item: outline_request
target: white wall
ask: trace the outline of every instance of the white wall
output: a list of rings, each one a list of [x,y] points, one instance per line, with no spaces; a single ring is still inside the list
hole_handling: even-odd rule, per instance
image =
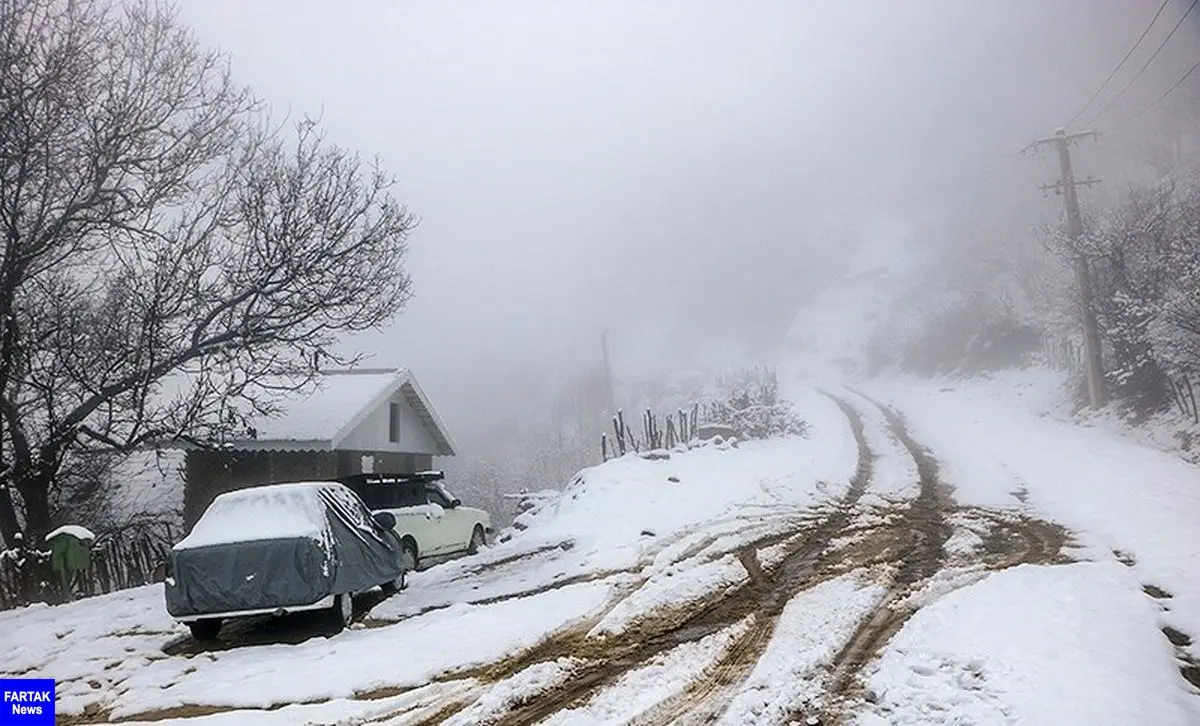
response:
[[[402,391],[398,391],[390,399],[400,405],[400,441],[397,443],[388,441],[389,429],[389,402],[384,402],[374,410],[340,443],[339,448],[346,449],[372,451],[388,451],[419,454],[437,454],[437,444],[417,414],[408,403]]]

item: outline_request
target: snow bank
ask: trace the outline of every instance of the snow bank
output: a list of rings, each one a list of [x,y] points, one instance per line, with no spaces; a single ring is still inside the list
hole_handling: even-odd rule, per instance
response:
[[[531,646],[552,632],[598,612],[609,600],[612,591],[606,583],[584,583],[489,605],[457,605],[385,627],[349,630],[331,639],[316,637],[296,645],[249,646],[190,658],[165,656],[163,646],[188,632],[169,618],[163,607],[161,586],[149,586],[52,607],[34,606],[0,614],[0,677],[39,677],[56,679],[59,714],[80,714],[87,705],[111,708],[115,718],[127,717],[154,710],[193,705],[257,710],[280,704],[352,698],[356,692],[380,688],[419,686],[445,671],[491,662]],[[237,719],[212,718],[223,723],[238,723]]]
[[[759,538],[785,531],[813,515],[813,508],[843,495],[859,456],[845,417],[830,399],[802,390],[791,399],[810,426],[807,437],[742,443],[737,449],[700,448],[652,461],[632,455],[591,468],[529,518],[529,528],[479,553],[412,575],[410,589],[381,603],[371,615],[374,627],[355,627],[333,638],[317,637],[299,644],[248,645],[187,658],[167,655],[163,649],[187,632],[166,614],[159,585],[53,607],[32,607],[0,615],[0,675],[34,674],[59,680],[59,712],[72,716],[97,707],[117,720],[184,706],[230,710],[203,718],[214,723],[323,721],[334,717],[357,723],[383,712],[375,706],[437,709],[438,699],[488,694],[479,683],[426,683],[451,671],[493,662],[531,646],[560,629],[598,623],[620,594],[636,593],[606,621],[607,632],[619,632],[651,611],[708,595],[743,581],[747,572],[730,551]],[[179,548],[254,538],[320,536],[325,527],[325,507],[300,484],[240,491],[221,496]],[[655,698],[676,692],[723,653],[735,634],[730,633],[665,654],[620,681],[645,709]],[[562,668],[546,666],[478,702],[482,714],[566,676]],[[417,686],[405,699],[353,703],[357,693]],[[632,704],[619,694],[598,703],[604,713],[613,713]]]
[[[1129,573],[1114,563],[1082,563],[1056,567],[1022,566],[995,574],[982,581],[950,594],[917,612],[891,641],[879,662],[866,671],[867,686],[876,696],[854,722],[866,726],[899,726],[936,723],[1041,724],[1092,726],[1096,724],[1149,724],[1168,726],[1193,724],[1200,713],[1187,701],[1195,699],[1182,689],[1170,649],[1157,630],[1155,609],[1139,592]]]
[[[319,703],[299,703],[271,709],[235,709],[192,718],[158,719],[151,721],[125,721],[126,726],[169,726],[173,724],[186,724],[190,726],[244,726],[249,723],[255,726],[333,726],[354,726],[383,723],[412,724],[427,714],[432,705],[460,696],[477,684],[474,680],[467,679],[443,683],[436,682],[395,696],[368,700],[334,699]],[[402,719],[381,721],[399,712],[406,714]]]

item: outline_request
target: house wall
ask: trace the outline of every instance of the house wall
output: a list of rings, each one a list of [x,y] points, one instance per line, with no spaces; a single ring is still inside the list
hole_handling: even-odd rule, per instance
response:
[[[403,474],[426,470],[430,467],[432,457],[427,455],[378,451],[371,452],[363,451],[352,451],[338,450],[338,476],[363,473],[362,464],[363,457],[368,455],[374,458],[372,471],[376,473],[394,473]]]
[[[431,455],[437,454],[437,444],[416,412],[407,401],[402,391],[397,391],[388,402],[384,402],[372,412],[342,440],[341,447],[350,450],[385,451]],[[399,442],[389,442],[389,402],[400,403],[400,431]]]
[[[183,505],[185,529],[191,527],[216,496],[228,491],[276,482],[332,479],[340,476],[362,473],[362,456],[371,455],[374,459],[374,471],[384,473],[411,473],[431,468],[433,457],[426,455],[381,451],[349,450],[327,451],[229,451],[191,450],[186,456]]]

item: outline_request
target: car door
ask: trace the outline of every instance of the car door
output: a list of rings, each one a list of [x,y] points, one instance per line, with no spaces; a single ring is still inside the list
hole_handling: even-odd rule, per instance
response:
[[[439,534],[440,528],[438,520],[440,513],[430,506],[422,484],[416,481],[389,485],[388,504],[387,510],[397,518],[396,529],[401,536],[410,535],[417,541],[418,558],[437,554],[439,550]]]
[[[434,511],[434,521],[437,527],[438,554],[449,554],[458,550],[457,534],[455,532],[455,524],[454,509],[450,504],[450,498],[445,496],[436,484],[425,484],[425,496],[430,504],[430,509]]]
[[[443,552],[449,554],[466,550],[469,544],[473,523],[465,512],[460,511],[453,502],[452,496],[441,487],[432,483],[426,485],[427,495],[431,504],[442,508],[443,514],[441,520],[441,532],[440,536],[443,542]]]

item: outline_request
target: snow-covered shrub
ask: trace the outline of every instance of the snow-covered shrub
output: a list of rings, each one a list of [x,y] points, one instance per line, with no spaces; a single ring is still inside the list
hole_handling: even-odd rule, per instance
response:
[[[807,431],[807,424],[792,408],[790,402],[779,395],[777,374],[772,368],[745,370],[721,380],[724,395],[705,404],[703,422],[707,424],[720,424],[728,426],[735,431],[739,439],[764,439],[777,436],[794,435],[804,435]]]
[[[1132,189],[1119,203],[1092,222],[1082,243],[1076,246],[1060,243],[1066,254],[1085,254],[1092,271],[1096,312],[1104,347],[1107,381],[1116,397],[1125,401],[1140,415],[1148,415],[1173,405],[1176,382],[1200,372],[1200,196],[1200,185],[1191,179],[1168,178],[1153,185]]]

